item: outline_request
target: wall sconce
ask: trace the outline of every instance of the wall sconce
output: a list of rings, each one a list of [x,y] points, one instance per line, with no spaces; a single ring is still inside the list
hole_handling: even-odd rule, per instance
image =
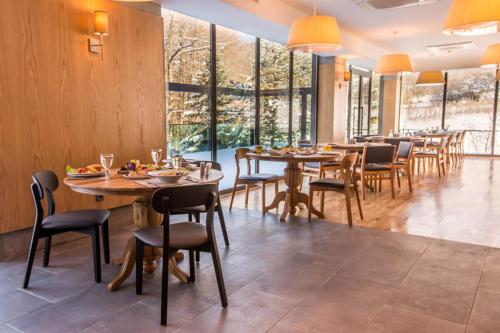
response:
[[[339,89],[343,88],[342,87],[342,83],[345,82],[343,83],[349,82],[351,78],[351,74],[350,71],[345,71],[343,72],[343,76],[342,78],[343,82],[339,82]]]
[[[101,53],[101,59],[103,59],[103,36],[108,36],[108,13],[103,11],[95,11],[93,16],[94,30],[94,34],[100,37],[99,39],[91,37],[90,36],[88,40],[89,52],[96,53]]]

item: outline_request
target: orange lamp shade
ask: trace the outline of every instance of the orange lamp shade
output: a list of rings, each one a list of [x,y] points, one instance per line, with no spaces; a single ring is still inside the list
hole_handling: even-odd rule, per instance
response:
[[[441,71],[426,71],[424,72],[420,72],[416,82],[416,85],[420,86],[439,85],[443,85],[445,84],[445,80],[443,75]]]
[[[298,50],[305,52],[320,52],[335,51],[341,49],[343,46],[339,28],[335,17],[327,16],[305,16],[297,19],[293,22],[289,34],[287,46],[289,50],[294,51]]]
[[[413,67],[410,59],[407,54],[391,54],[389,55],[385,55],[380,58],[375,71],[376,73],[388,75],[392,75],[396,74],[400,72],[414,72]]]
[[[99,35],[108,35],[108,13],[103,11],[95,11],[94,14],[94,34]]]
[[[500,67],[500,43],[496,43],[498,44],[493,44],[488,46],[486,52],[481,60],[481,67],[488,68],[495,68]]]
[[[349,71],[345,71],[343,74],[343,80],[346,82],[350,81],[351,77],[351,73]]]
[[[500,0],[453,0],[452,4],[449,10],[447,18],[445,22],[443,33],[450,35],[462,35],[466,36],[471,35],[479,35],[500,32]]]

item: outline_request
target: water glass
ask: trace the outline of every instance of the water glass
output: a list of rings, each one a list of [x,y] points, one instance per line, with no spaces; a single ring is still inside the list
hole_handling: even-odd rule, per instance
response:
[[[174,169],[178,169],[182,166],[182,162],[183,158],[182,155],[178,154],[177,155],[173,155],[171,159],[171,163]]]
[[[106,173],[106,178],[110,178],[110,169],[112,165],[113,161],[113,154],[109,153],[101,153],[100,156],[100,160],[101,166],[105,169]]]
[[[162,149],[151,149],[151,156],[154,163],[155,167],[158,167],[158,164],[161,159],[162,153]]]

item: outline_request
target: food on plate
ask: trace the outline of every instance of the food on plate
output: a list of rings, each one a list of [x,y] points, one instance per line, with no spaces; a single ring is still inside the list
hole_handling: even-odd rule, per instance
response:
[[[105,171],[103,167],[101,165],[97,164],[92,164],[86,167],[74,168],[69,165],[67,165],[65,169],[67,174],[86,174],[101,173]]]
[[[154,173],[155,176],[163,177],[167,177],[176,176],[185,175],[189,173],[189,170],[186,170],[180,169],[178,170],[168,170]]]
[[[130,160],[126,165],[126,166],[121,167],[119,173],[122,174],[129,174],[127,175],[133,177],[142,176],[146,176],[148,172],[161,169],[161,167],[160,166],[156,166],[153,164],[143,164],[138,160]]]

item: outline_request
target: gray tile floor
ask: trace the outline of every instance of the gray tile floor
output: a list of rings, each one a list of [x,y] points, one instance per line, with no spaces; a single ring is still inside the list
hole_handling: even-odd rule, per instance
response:
[[[144,296],[135,295],[133,274],[120,290],[112,293],[106,292],[106,283],[94,284],[93,279],[90,241],[79,241],[55,247],[49,268],[42,268],[39,253],[29,289],[20,288],[24,271],[24,258],[0,264],[0,332],[268,332],[413,332],[500,332],[500,250],[473,245],[363,228],[355,228],[318,221],[310,223],[298,218],[280,224],[276,215],[270,213],[265,217],[253,210],[233,210],[233,214],[225,211],[231,243],[229,248],[220,245],[226,287],[229,295],[229,307],[225,310],[220,305],[216,282],[210,257],[202,254],[196,284],[182,285],[174,279],[170,279],[169,326],[165,328],[159,325],[160,285],[160,271],[145,276]],[[119,255],[134,226],[111,229],[112,256]],[[103,279],[108,282],[120,267],[103,264]],[[181,266],[187,270],[186,263]]]

